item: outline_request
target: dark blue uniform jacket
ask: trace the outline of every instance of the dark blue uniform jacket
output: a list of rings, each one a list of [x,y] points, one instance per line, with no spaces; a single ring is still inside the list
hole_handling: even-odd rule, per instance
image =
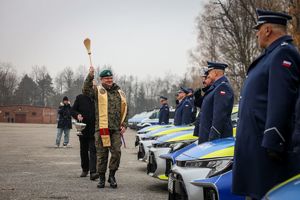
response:
[[[234,94],[230,84],[227,78],[224,76],[214,82],[214,84],[209,88],[205,94],[202,105],[200,113],[199,141],[199,144],[208,141],[220,138],[231,137],[232,135],[232,128],[233,130],[231,119],[231,115],[233,107],[234,101]]]
[[[237,194],[251,196],[252,198],[261,199],[266,192],[274,186],[288,178],[288,153],[291,148],[291,141],[292,129],[294,121],[294,111],[298,92],[300,73],[299,75],[300,56],[297,50],[292,44],[292,38],[289,36],[283,36],[272,43],[250,66],[241,93],[239,109],[239,117],[235,148],[235,157],[233,169],[233,192]],[[277,152],[283,155],[283,161],[276,160],[270,156],[270,151]]]
[[[169,124],[169,108],[168,104],[165,104],[161,106],[159,113],[159,124],[163,125],[164,124]]]
[[[175,112],[174,121],[174,125],[179,126],[184,125],[188,125],[192,123],[192,116],[193,106],[190,101],[188,97],[185,97],[177,106]]]

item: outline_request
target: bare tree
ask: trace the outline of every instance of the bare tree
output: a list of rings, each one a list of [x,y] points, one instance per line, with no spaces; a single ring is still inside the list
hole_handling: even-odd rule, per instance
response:
[[[13,98],[14,92],[17,86],[18,82],[17,78],[16,71],[12,65],[13,64],[0,62],[0,105],[5,105],[10,104],[13,102]]]

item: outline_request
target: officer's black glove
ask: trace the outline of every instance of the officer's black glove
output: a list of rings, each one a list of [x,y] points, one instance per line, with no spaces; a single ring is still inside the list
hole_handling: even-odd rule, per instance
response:
[[[278,152],[270,149],[267,149],[267,154],[271,160],[278,162],[282,162],[283,160],[284,156],[282,152]]]
[[[200,98],[202,96],[201,93],[201,88],[199,88],[195,90],[194,95],[195,98]]]

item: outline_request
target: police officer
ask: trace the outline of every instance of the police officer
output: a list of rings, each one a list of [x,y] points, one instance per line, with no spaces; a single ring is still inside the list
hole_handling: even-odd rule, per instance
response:
[[[228,80],[224,75],[225,68],[227,68],[227,64],[221,63],[212,62],[208,62],[208,76],[207,78],[212,80],[213,82],[212,86],[206,91],[205,97],[202,104],[200,116],[199,139],[199,144],[216,139],[228,137],[231,137],[233,133],[232,132],[231,114],[233,106],[234,100],[234,94],[231,86]]]
[[[212,80],[207,78],[208,74],[208,71],[205,71],[203,75],[201,76],[203,80],[202,85],[203,83],[203,88],[200,88],[195,91],[194,96],[195,98],[194,103],[195,107],[199,107],[197,108],[201,109],[202,103],[207,91],[211,85],[212,84]],[[196,118],[194,131],[193,135],[195,136],[199,136],[200,117],[200,112],[199,112]]]
[[[188,92],[187,96],[189,99],[193,107],[192,112],[192,122],[194,123],[196,119],[197,113],[197,106],[196,108],[195,103],[194,90],[192,88],[188,88],[189,94]]]
[[[92,96],[95,102],[95,135],[97,155],[97,171],[100,177],[97,187],[100,188],[105,188],[105,175],[106,173],[109,155],[109,150],[111,154],[109,166],[109,173],[108,182],[110,183],[110,187],[117,188],[117,183],[115,178],[115,174],[119,167],[121,155],[121,137],[126,130],[128,121],[127,118],[127,107],[125,95],[118,85],[114,82],[112,70],[104,70],[99,74],[101,84],[93,88],[94,72],[94,68],[90,67],[89,73],[84,83],[83,94]]]
[[[233,193],[241,195],[245,195],[253,199],[261,199],[267,191],[277,184],[288,178],[287,173],[287,168],[288,162],[285,160],[290,149],[291,135],[293,123],[293,114],[295,107],[299,85],[300,55],[292,43],[292,37],[287,35],[287,22],[292,17],[283,13],[257,9],[257,13],[258,19],[255,28],[257,30],[256,34],[259,46],[265,50],[249,67],[247,74],[247,78],[244,83],[241,93],[239,109],[239,117],[235,148],[235,154],[233,172]]]
[[[160,96],[160,101],[161,107],[159,113],[159,123],[160,125],[169,124],[169,113],[168,98],[163,96]]]
[[[178,102],[178,104],[175,111],[174,121],[174,125],[176,126],[187,125],[192,123],[192,116],[193,106],[190,101],[187,95],[189,92],[187,88],[181,87],[177,94],[178,94],[177,98]]]

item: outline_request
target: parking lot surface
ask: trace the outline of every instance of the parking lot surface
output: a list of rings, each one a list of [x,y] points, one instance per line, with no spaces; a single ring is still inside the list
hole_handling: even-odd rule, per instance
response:
[[[78,136],[73,128],[70,134],[70,148],[55,148],[56,129],[56,125],[30,124],[16,124],[0,123],[0,200],[14,199],[13,200],[25,199],[29,200],[34,199],[83,199],[90,200],[95,199],[108,200],[121,199],[154,200],[167,199],[167,183],[150,177],[146,173],[146,163],[138,161],[136,154],[137,150],[134,146],[135,135],[135,131],[129,129],[126,133],[125,137],[127,144],[127,149],[122,148],[122,156],[120,169],[117,173],[116,178],[118,182],[118,190],[111,189],[107,183],[105,189],[96,189],[97,181],[90,181],[89,177],[81,178],[79,176],[81,172],[80,164]]]

